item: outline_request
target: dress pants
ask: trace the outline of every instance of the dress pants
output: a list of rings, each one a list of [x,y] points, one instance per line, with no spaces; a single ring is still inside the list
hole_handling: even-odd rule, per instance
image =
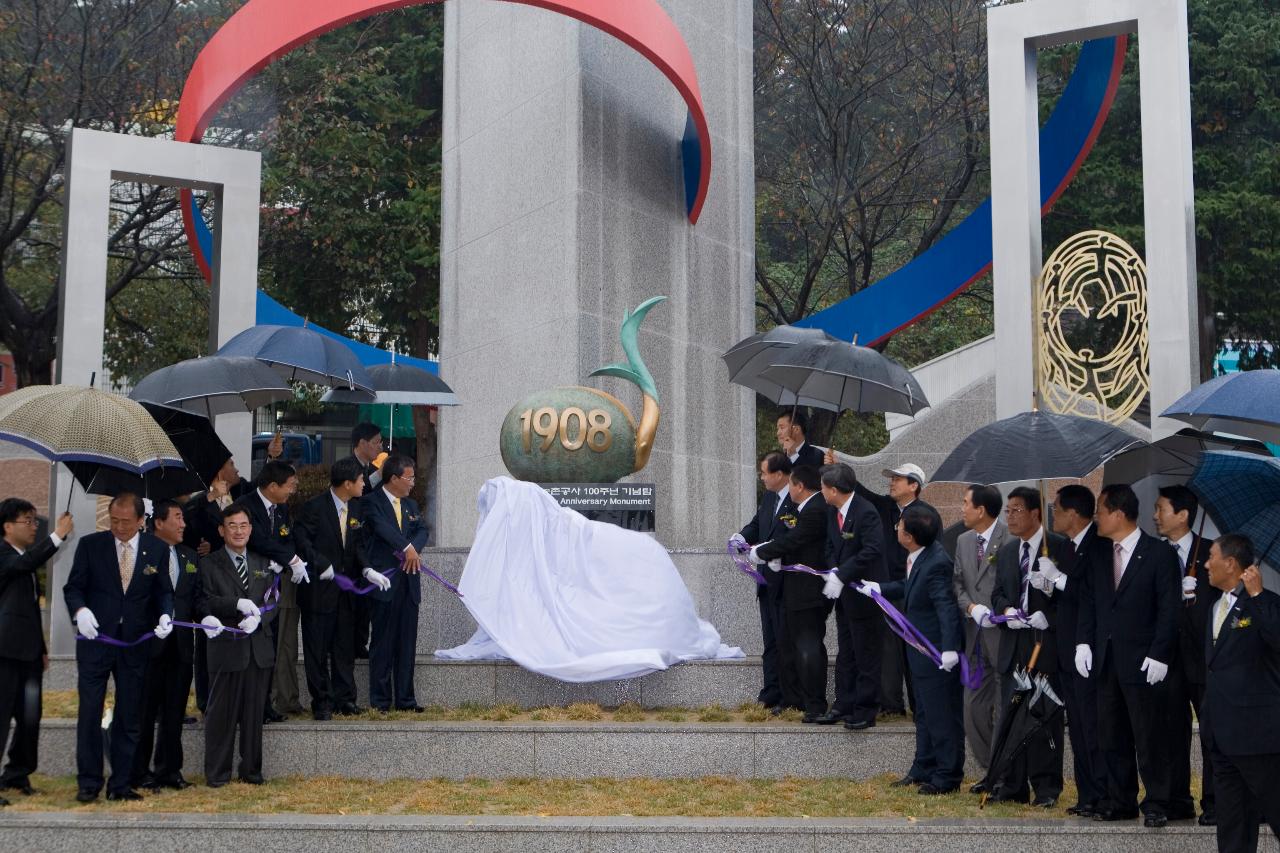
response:
[[[781,704],[782,695],[778,663],[778,630],[777,609],[773,594],[769,587],[757,587],[757,600],[761,623],[763,645],[762,650],[762,686],[756,701],[770,707]]]
[[[1107,774],[1098,739],[1097,678],[1083,678],[1073,669],[1058,672],[1067,714],[1067,728],[1073,752],[1073,762],[1078,804],[1095,806],[1107,802]]]
[[[121,650],[100,644],[89,653],[78,656],[77,784],[80,789],[97,792],[103,788],[104,755],[102,721],[108,678],[115,683],[115,703],[110,741],[111,776],[107,785],[109,793],[128,789],[133,766],[134,753],[140,732],[141,704],[148,652],[145,645]]]
[[[354,616],[353,651],[353,658],[367,658],[369,650],[372,606],[372,600],[366,596],[355,596],[352,602],[352,608]]]
[[[1194,806],[1190,791],[1190,755],[1192,740],[1192,710],[1199,717],[1205,685],[1190,682],[1178,666],[1170,667],[1169,679],[1171,695],[1169,724],[1171,737],[1170,798],[1169,807],[1173,814],[1184,815],[1194,812]],[[1206,739],[1202,736],[1200,744],[1203,770],[1200,804],[1202,812],[1211,815],[1215,813],[1215,793],[1212,760]]]
[[[174,635],[163,641],[162,651],[148,661],[144,685],[139,738],[134,757],[130,786],[138,787],[152,781],[171,782],[179,780],[184,762],[182,731],[194,668],[190,660],[185,660],[179,642],[185,642],[189,651],[193,647],[189,629],[176,628]],[[154,773],[151,769],[154,745]]]
[[[413,680],[414,676],[419,608],[404,584],[396,584],[391,591],[390,600],[374,599],[372,603],[370,647],[369,651],[370,671],[369,700],[371,707],[381,710],[412,707],[416,704]]]
[[[1000,796],[1028,802],[1032,790],[1037,798],[1058,798],[1062,793],[1063,781],[1064,713],[1057,713],[1050,724],[1035,733],[1021,752],[1010,762],[1008,770],[1000,780]],[[1011,673],[1005,673],[1001,685],[1001,714],[1009,713],[1015,685]],[[1060,694],[1060,682],[1057,672],[1048,674],[1049,685],[1055,694]]]
[[[1157,685],[1122,683],[1117,676],[1114,654],[1109,656],[1098,674],[1098,724],[1099,744],[1107,772],[1109,805],[1115,809],[1129,811],[1139,807],[1137,800],[1139,772],[1147,795],[1139,806],[1144,814],[1168,814],[1169,787],[1170,781],[1168,752],[1170,747],[1166,722],[1170,695],[1167,680]]]
[[[835,702],[832,709],[850,721],[875,721],[879,708],[882,656],[882,619],[878,616],[855,618],[853,608],[844,608],[845,596],[859,594],[845,591],[835,603],[838,646],[835,667]]]
[[[915,693],[914,718],[916,736],[914,761],[907,775],[920,783],[928,782],[945,792],[958,787],[963,778],[964,764],[963,691],[958,672],[943,672],[931,661],[913,650],[910,664]]]
[[[1280,754],[1237,756],[1227,756],[1211,748],[1216,796],[1217,840],[1219,853],[1253,853],[1258,849],[1259,819],[1265,819],[1276,836],[1280,837],[1280,786],[1275,785],[1275,770],[1280,760]]]
[[[796,610],[789,609],[786,615],[788,632],[791,636],[794,663],[803,709],[806,714],[821,715],[827,711],[826,690],[827,656],[825,645],[826,620],[831,608],[830,604]]]
[[[995,729],[995,722],[1001,709],[1001,686],[1004,679],[996,672],[994,663],[988,659],[980,640],[969,657],[971,669],[976,669],[979,659],[984,676],[978,690],[964,690],[964,727],[967,743],[984,775],[989,768],[992,743]]]
[[[0,776],[0,787],[19,787],[30,785],[29,775],[37,769],[39,727],[42,714],[42,686],[43,666],[41,660],[25,661],[0,657],[0,752],[8,739],[10,718],[15,722],[13,737],[8,750],[8,762]]]
[[[879,699],[879,707],[887,714],[905,714],[909,706],[914,711],[915,704],[910,676],[910,670],[907,664],[907,647],[895,633],[887,629],[882,632],[881,684]],[[904,606],[904,598],[890,599],[890,603],[901,612]],[[904,683],[906,690],[904,701]]]
[[[194,631],[195,637],[194,668],[194,691],[198,710],[203,714],[207,707],[209,688],[209,677],[207,661],[207,637],[203,631]]]
[[[336,611],[320,614],[307,608],[302,609],[302,638],[306,681],[313,713],[332,711],[337,707],[356,704],[356,690],[354,682],[354,650],[352,632],[353,619],[348,595],[344,594],[340,599]]]
[[[205,719],[205,775],[209,784],[224,784],[230,781],[234,756],[236,730],[238,725],[240,738],[240,779],[262,776],[262,758],[263,706],[266,699],[272,668],[258,666],[251,661],[242,671],[210,673],[211,680],[208,710]]]
[[[272,683],[271,701],[277,711],[284,714],[300,712],[301,708],[297,671],[300,611],[298,607],[280,607],[276,620],[276,657]]]

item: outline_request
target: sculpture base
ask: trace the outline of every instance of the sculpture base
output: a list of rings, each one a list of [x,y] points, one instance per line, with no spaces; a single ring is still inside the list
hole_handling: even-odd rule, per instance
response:
[[[656,503],[656,489],[653,483],[558,483],[554,484],[538,484],[563,507],[575,510],[590,520],[610,523],[633,531],[655,533]]]

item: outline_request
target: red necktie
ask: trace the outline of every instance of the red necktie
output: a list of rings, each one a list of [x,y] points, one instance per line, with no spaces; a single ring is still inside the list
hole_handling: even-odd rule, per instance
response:
[[[842,512],[838,511],[837,513],[838,529],[843,530],[844,520],[845,522],[845,517]]]

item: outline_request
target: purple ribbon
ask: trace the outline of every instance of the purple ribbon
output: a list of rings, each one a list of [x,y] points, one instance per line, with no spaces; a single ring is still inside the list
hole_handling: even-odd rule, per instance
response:
[[[367,586],[361,586],[345,575],[335,571],[332,581],[345,591],[357,595],[365,595],[378,589],[376,585],[371,583]],[[426,565],[420,563],[420,571],[433,579],[446,589],[460,598],[464,597],[458,588],[446,580]],[[404,558],[403,552],[398,552],[397,559],[399,565],[380,572],[384,577],[388,577],[395,572],[403,570]]]
[[[125,641],[100,633],[91,640],[119,648],[133,648],[156,637],[154,629],[145,633],[132,641]],[[280,577],[278,573],[264,595],[264,603],[259,609],[260,615],[276,609],[276,603],[266,603],[278,600],[279,594]],[[204,630],[210,627],[203,624],[175,620],[171,620],[170,626]],[[247,637],[249,633],[237,627],[223,625],[221,631]],[[90,638],[77,634],[76,639],[80,641],[90,641]]]
[[[754,580],[757,585],[763,586],[767,585],[767,579],[750,564],[749,560],[743,558],[742,554],[749,552],[749,547],[730,541],[727,546],[728,553],[737,568],[746,575]]]

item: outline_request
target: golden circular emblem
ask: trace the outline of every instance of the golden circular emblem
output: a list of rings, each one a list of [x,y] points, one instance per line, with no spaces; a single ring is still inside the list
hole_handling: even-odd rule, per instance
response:
[[[1131,245],[1112,233],[1093,230],[1074,235],[1061,243],[1045,263],[1037,286],[1040,324],[1038,384],[1044,406],[1052,411],[1095,418],[1118,423],[1133,415],[1149,391],[1146,267]]]

